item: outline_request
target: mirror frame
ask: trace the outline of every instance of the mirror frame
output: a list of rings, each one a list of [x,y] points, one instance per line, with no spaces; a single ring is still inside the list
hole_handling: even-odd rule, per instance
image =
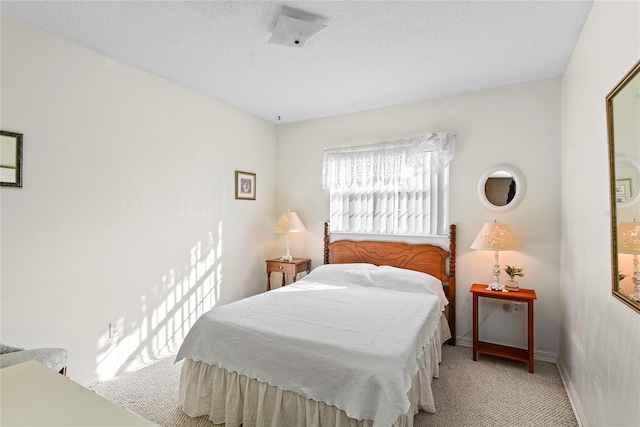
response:
[[[614,122],[613,99],[632,79],[640,74],[640,60],[632,68],[607,95],[605,99],[606,105],[606,116],[608,141],[610,193],[611,242],[612,287],[611,287],[613,296],[634,310],[640,313],[640,302],[634,301],[619,290],[619,279],[618,275],[619,267],[618,257],[617,226],[617,212],[626,210],[635,205],[640,199],[640,190],[639,189],[629,202],[618,206],[615,196],[616,194],[615,166],[616,160],[621,160],[628,164],[631,159],[626,156],[615,155],[614,138]],[[634,161],[629,165],[633,168],[637,168],[638,162]]]
[[[9,132],[0,130],[0,135],[6,137],[15,139],[16,149],[14,154],[15,156],[15,181],[0,181],[0,186],[13,187],[22,187],[22,168],[23,146],[23,134],[19,133]]]
[[[477,189],[478,197],[484,208],[493,213],[507,213],[517,208],[522,201],[525,195],[526,187],[524,178],[520,171],[513,165],[506,163],[501,163],[493,165],[482,174],[478,182]],[[516,193],[512,200],[507,204],[503,206],[497,206],[491,203],[488,199],[485,192],[485,186],[488,179],[493,173],[498,171],[506,171],[510,173],[515,181],[516,185]]]

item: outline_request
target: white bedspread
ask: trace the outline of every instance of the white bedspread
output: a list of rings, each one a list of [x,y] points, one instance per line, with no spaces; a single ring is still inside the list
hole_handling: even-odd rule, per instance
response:
[[[198,320],[187,336],[175,360],[186,358],[211,364],[299,394],[306,398],[324,402],[342,409],[352,418],[374,420],[374,426],[388,426],[409,410],[408,392],[418,367],[417,361],[436,328],[446,301],[440,281],[424,274],[390,267],[378,267],[367,264],[344,264],[339,267],[330,265],[318,267],[307,276],[294,284],[213,309]]]

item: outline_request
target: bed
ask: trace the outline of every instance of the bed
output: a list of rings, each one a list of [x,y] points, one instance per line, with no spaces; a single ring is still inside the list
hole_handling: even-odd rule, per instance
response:
[[[455,344],[455,225],[451,225],[448,250],[429,244],[412,245],[394,242],[359,242],[344,240],[332,241],[325,223],[324,264],[293,284],[213,309],[199,318],[187,335],[175,360],[183,360],[179,393],[183,411],[191,417],[208,416],[212,422],[230,427],[240,426],[409,427],[413,425],[413,417],[420,410],[436,412],[430,382],[439,376],[442,343]]]

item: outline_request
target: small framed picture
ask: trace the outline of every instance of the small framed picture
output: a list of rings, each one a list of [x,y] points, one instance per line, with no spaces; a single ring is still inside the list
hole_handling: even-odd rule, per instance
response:
[[[616,180],[615,190],[616,192],[616,198],[618,202],[628,200],[631,196],[631,178],[625,178]]]
[[[252,173],[239,171],[235,171],[235,199],[246,200],[256,200],[256,174]]]

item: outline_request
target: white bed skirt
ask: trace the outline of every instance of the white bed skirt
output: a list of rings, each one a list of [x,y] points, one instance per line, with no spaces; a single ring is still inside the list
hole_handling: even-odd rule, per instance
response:
[[[234,372],[200,361],[185,359],[182,366],[180,384],[180,396],[183,412],[191,417],[209,415],[209,420],[216,424],[223,424],[227,427],[265,427],[269,426],[292,427],[373,427],[373,420],[357,420],[348,416],[344,411],[332,405],[306,398],[296,393],[281,389]],[[444,341],[451,337],[446,317],[442,315],[439,325],[429,343],[425,346],[408,394],[411,407],[407,413],[399,416],[393,427],[412,427],[414,415],[420,410],[433,413],[435,408],[431,386],[432,378],[439,377],[439,366],[442,356],[441,348]]]

